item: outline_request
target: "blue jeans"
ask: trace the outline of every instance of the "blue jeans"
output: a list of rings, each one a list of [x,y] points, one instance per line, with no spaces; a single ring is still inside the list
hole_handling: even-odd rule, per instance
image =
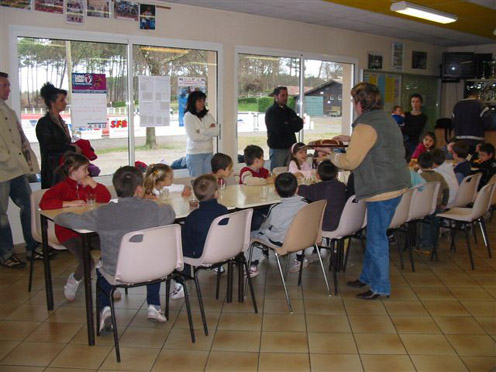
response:
[[[9,198],[20,208],[20,219],[26,250],[31,251],[35,249],[37,244],[34,240],[31,234],[31,205],[30,201],[31,189],[26,174],[7,181],[0,183],[0,259],[8,259],[12,254],[14,248],[12,233],[7,214]]]
[[[197,177],[201,175],[210,173],[212,172],[211,165],[211,160],[214,154],[210,153],[205,153],[201,154],[188,154],[186,157],[186,162],[190,177]]]
[[[402,196],[388,200],[373,202],[367,202],[367,232],[366,249],[364,258],[362,271],[359,280],[368,284],[371,290],[376,293],[384,295],[390,295],[389,262],[389,245],[387,235],[387,230]]]
[[[275,167],[282,167],[288,165],[290,156],[289,149],[274,149],[270,148],[269,151],[270,160],[271,164],[270,163],[270,168],[271,172]]]
[[[99,291],[99,298],[98,296],[99,308],[96,310],[101,311],[105,307],[110,305],[109,295],[112,287],[108,281],[103,277],[98,269],[96,270],[97,276],[97,285],[100,286],[103,291]],[[153,284],[147,285],[147,301],[148,305],[152,305],[160,307],[160,296],[159,298],[160,284],[162,283],[157,283]]]

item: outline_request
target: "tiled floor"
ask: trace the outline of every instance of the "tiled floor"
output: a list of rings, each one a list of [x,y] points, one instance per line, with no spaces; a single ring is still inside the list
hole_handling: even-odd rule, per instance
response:
[[[303,288],[296,286],[296,275],[292,274],[288,281],[295,313],[289,315],[273,257],[262,263],[262,273],[255,280],[259,313],[254,315],[250,300],[242,304],[215,300],[215,275],[210,272],[203,274],[202,279],[210,336],[203,335],[196,297],[192,297],[197,343],[191,344],[183,300],[172,302],[170,318],[164,325],[146,321],[145,293],[143,289],[133,289],[116,304],[123,363],[116,363],[112,336],[98,337],[94,347],[87,346],[83,290],[72,304],[64,300],[62,288],[74,264],[73,258],[65,251],[52,261],[55,295],[55,311],[46,311],[44,285],[41,262],[36,264],[36,277],[33,292],[27,293],[27,270],[0,269],[0,371],[202,371],[434,371],[489,371],[496,368],[496,258],[489,259],[479,234],[479,243],[475,250],[476,269],[471,271],[464,241],[460,236],[456,253],[449,252],[446,238],[442,240],[439,261],[432,263],[424,256],[415,255],[416,272],[412,273],[410,267],[400,271],[395,245],[392,249],[391,275],[393,291],[390,299],[367,301],[354,299],[357,291],[346,287],[344,281],[355,278],[361,267],[361,251],[358,244],[353,246],[348,271],[340,274],[341,294],[330,298],[326,296],[321,273],[315,263],[304,271]],[[496,219],[489,227],[491,242],[496,243]]]

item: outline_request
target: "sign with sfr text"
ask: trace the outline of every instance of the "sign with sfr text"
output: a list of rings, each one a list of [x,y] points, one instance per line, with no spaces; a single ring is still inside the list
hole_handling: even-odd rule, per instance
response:
[[[106,125],[107,117],[107,95],[106,78],[105,74],[81,73],[72,73],[72,85],[71,114],[73,130],[80,128],[83,130],[88,129],[96,129]]]
[[[127,138],[128,136],[128,123],[127,118],[120,116],[122,117],[109,117],[109,137],[112,138]]]

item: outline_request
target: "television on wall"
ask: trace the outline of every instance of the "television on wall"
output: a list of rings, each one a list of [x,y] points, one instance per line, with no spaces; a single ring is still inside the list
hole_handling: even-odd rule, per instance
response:
[[[442,56],[442,63],[441,74],[443,78],[475,78],[475,62],[474,53],[466,52],[444,52]]]

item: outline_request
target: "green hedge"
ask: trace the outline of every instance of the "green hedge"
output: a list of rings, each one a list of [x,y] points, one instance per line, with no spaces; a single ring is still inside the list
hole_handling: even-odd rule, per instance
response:
[[[239,98],[238,101],[239,104],[250,104],[257,103],[257,97],[247,97],[245,98]]]

